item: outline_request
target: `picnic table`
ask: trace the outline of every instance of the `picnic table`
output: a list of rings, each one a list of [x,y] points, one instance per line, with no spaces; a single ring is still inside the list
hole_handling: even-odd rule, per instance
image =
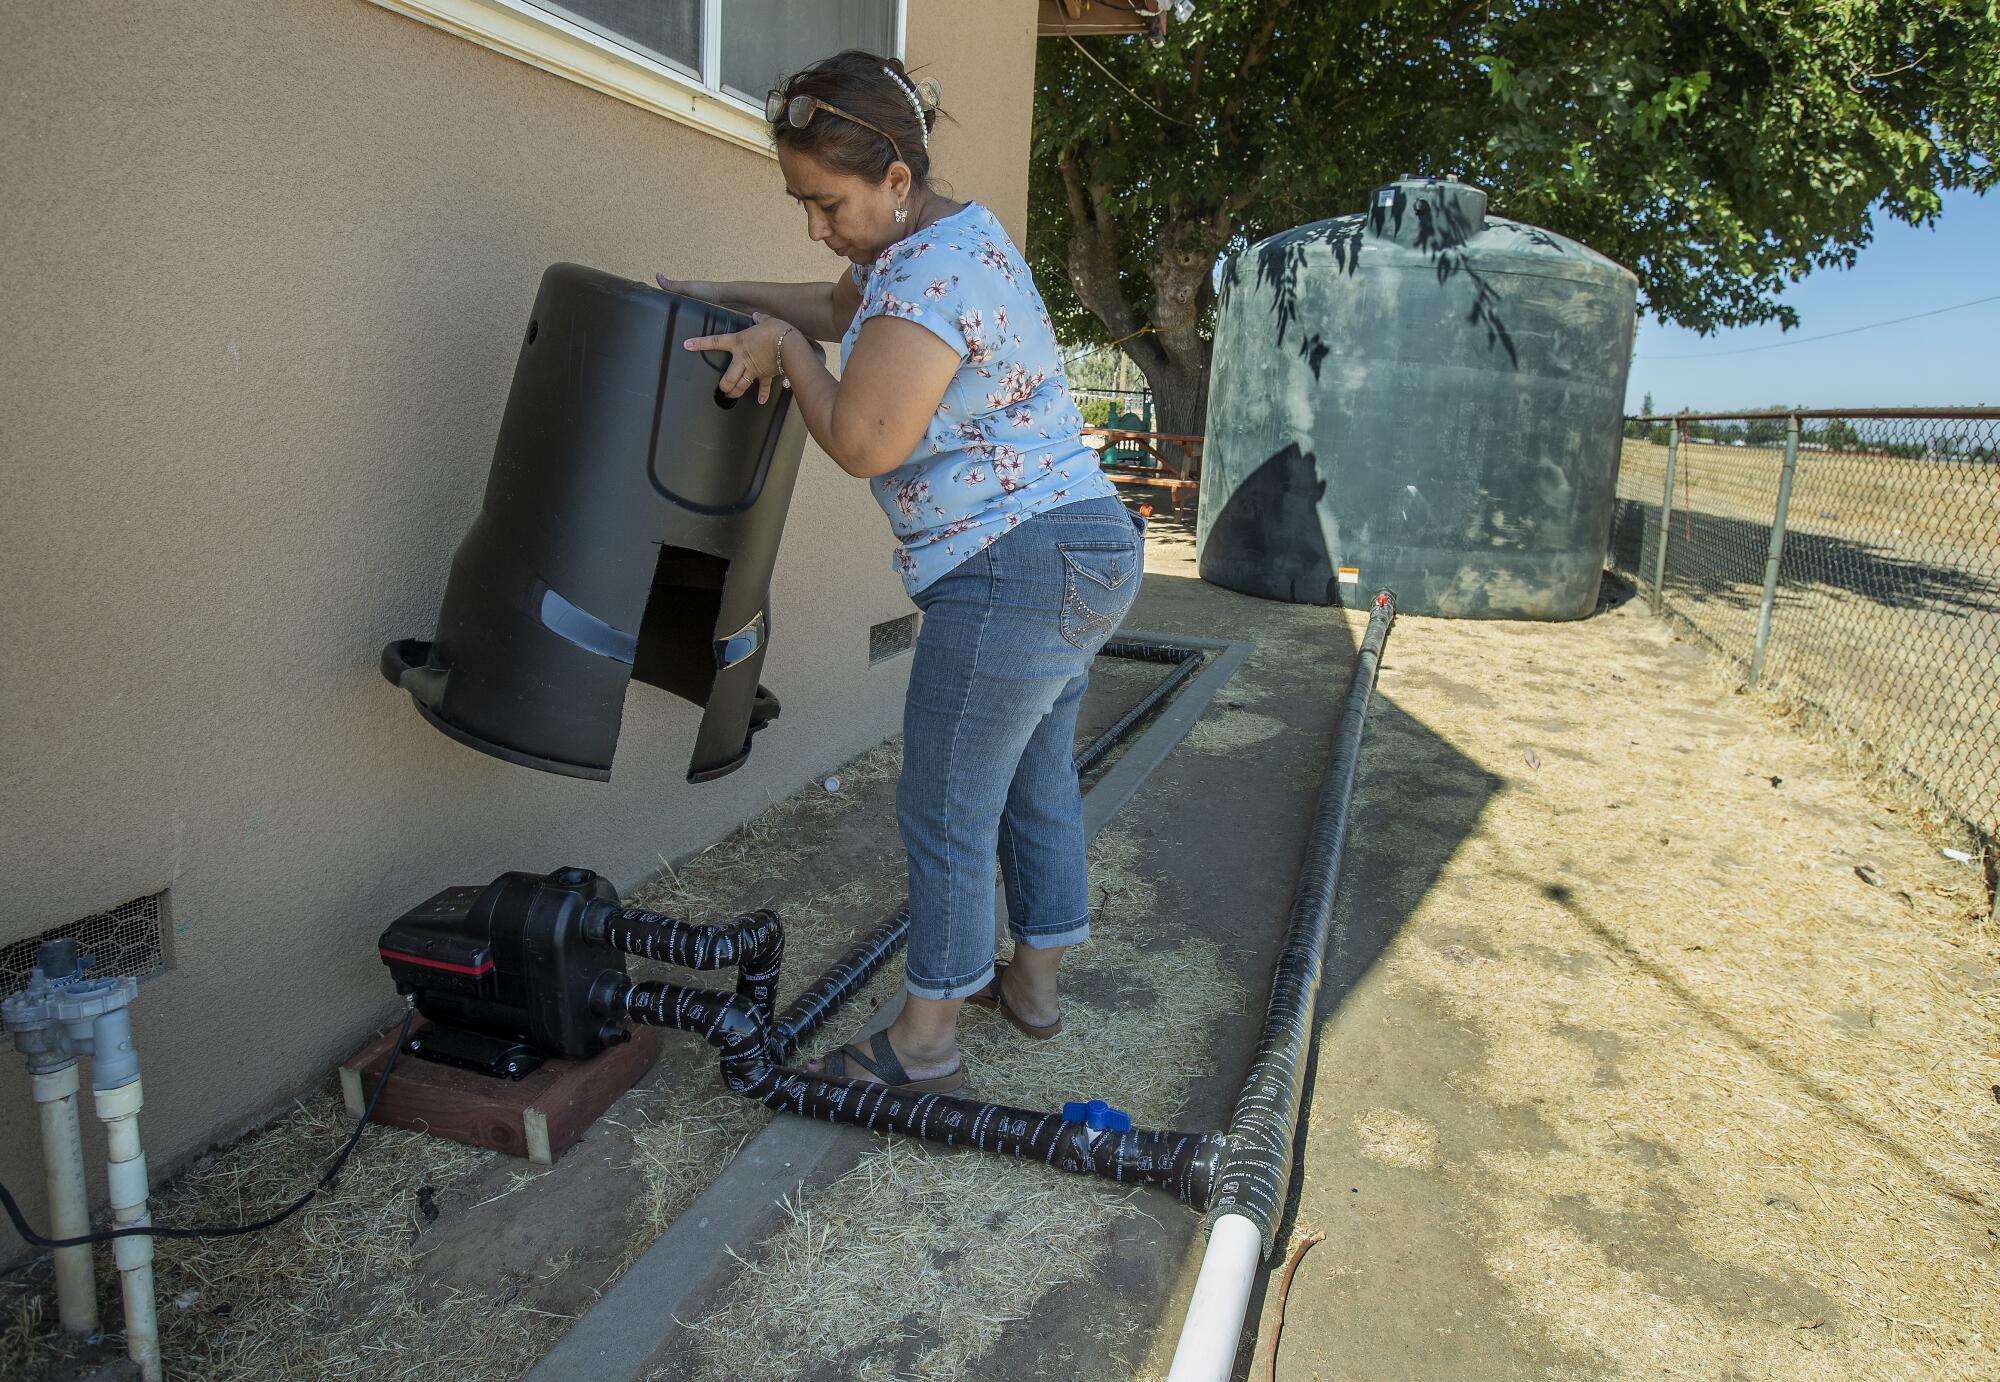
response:
[[[1100,466],[1113,483],[1166,489],[1175,508],[1180,509],[1183,494],[1197,494],[1204,438],[1200,436],[1107,428],[1085,427],[1082,433],[1083,444],[1101,452]]]

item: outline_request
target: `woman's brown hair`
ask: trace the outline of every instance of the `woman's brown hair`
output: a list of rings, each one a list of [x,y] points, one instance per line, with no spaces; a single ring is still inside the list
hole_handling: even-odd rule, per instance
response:
[[[897,59],[852,48],[827,57],[787,79],[781,89],[787,99],[808,95],[877,127],[882,134],[819,108],[805,128],[794,127],[782,114],[773,127],[773,137],[780,146],[808,153],[833,170],[880,184],[899,154],[919,187],[929,185],[931,165],[926,138],[943,112],[933,107],[919,113],[920,85]]]

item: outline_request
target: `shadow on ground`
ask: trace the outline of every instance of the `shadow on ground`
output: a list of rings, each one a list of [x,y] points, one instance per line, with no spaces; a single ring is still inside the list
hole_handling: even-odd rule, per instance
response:
[[[1134,628],[1249,639],[1258,649],[1182,749],[1157,773],[1125,813],[1161,883],[1161,933],[1207,934],[1233,948],[1244,998],[1242,1015],[1222,1031],[1204,1033],[1214,1073],[1191,1092],[1182,1126],[1225,1127],[1254,1047],[1270,977],[1366,612],[1263,601],[1194,578],[1193,514],[1159,505],[1151,519],[1146,590],[1130,621]],[[976,1376],[1012,1379],[1051,1376],[1126,1378],[1162,1374],[1183,1316],[1203,1240],[1193,1215],[1160,1200],[1147,1208],[1159,1220],[1108,1248],[1099,1278],[1050,1297],[981,1364]],[[1359,798],[1349,856],[1377,829],[1395,834],[1394,861],[1341,909],[1319,1000],[1319,1023],[1326,1026],[1395,938],[1408,914],[1476,823],[1499,782],[1377,690],[1367,736],[1394,744],[1399,777],[1424,783],[1414,810],[1397,819]],[[1248,1376],[1255,1331],[1246,1336],[1236,1374]],[[1256,1320],[1268,1278],[1260,1276],[1249,1317]],[[1296,1179],[1280,1242],[1299,1206]],[[1383,665],[1396,666],[1399,646],[1392,633]]]

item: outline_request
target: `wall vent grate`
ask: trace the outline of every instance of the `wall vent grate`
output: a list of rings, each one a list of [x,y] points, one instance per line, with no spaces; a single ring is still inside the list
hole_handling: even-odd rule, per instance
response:
[[[166,970],[169,914],[169,894],[164,891],[125,902],[115,908],[55,927],[36,935],[0,946],[0,994],[12,993],[27,984],[39,945],[51,940],[72,939],[93,959],[90,974],[97,977],[125,975],[143,979]]]
[[[869,633],[868,661],[872,665],[913,650],[920,616],[912,614],[871,626]]]

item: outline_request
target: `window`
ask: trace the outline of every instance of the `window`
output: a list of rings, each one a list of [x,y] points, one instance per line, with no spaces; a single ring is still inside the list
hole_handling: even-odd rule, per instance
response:
[[[784,75],[841,48],[858,47],[901,56],[907,0],[615,0],[373,0],[380,5],[672,119],[704,129],[746,147],[770,153],[770,138],[762,116],[765,93]]]
[[[610,42],[645,54],[698,77],[702,68],[702,12],[705,0],[574,0],[570,3],[555,3],[551,0],[531,0],[537,7],[572,20]]]
[[[862,48],[874,52],[901,56],[898,29],[900,5],[894,0],[818,0],[807,6],[792,0],[721,0],[719,84],[726,93],[742,97],[761,110],[767,93],[783,78],[819,58],[847,48]]]

